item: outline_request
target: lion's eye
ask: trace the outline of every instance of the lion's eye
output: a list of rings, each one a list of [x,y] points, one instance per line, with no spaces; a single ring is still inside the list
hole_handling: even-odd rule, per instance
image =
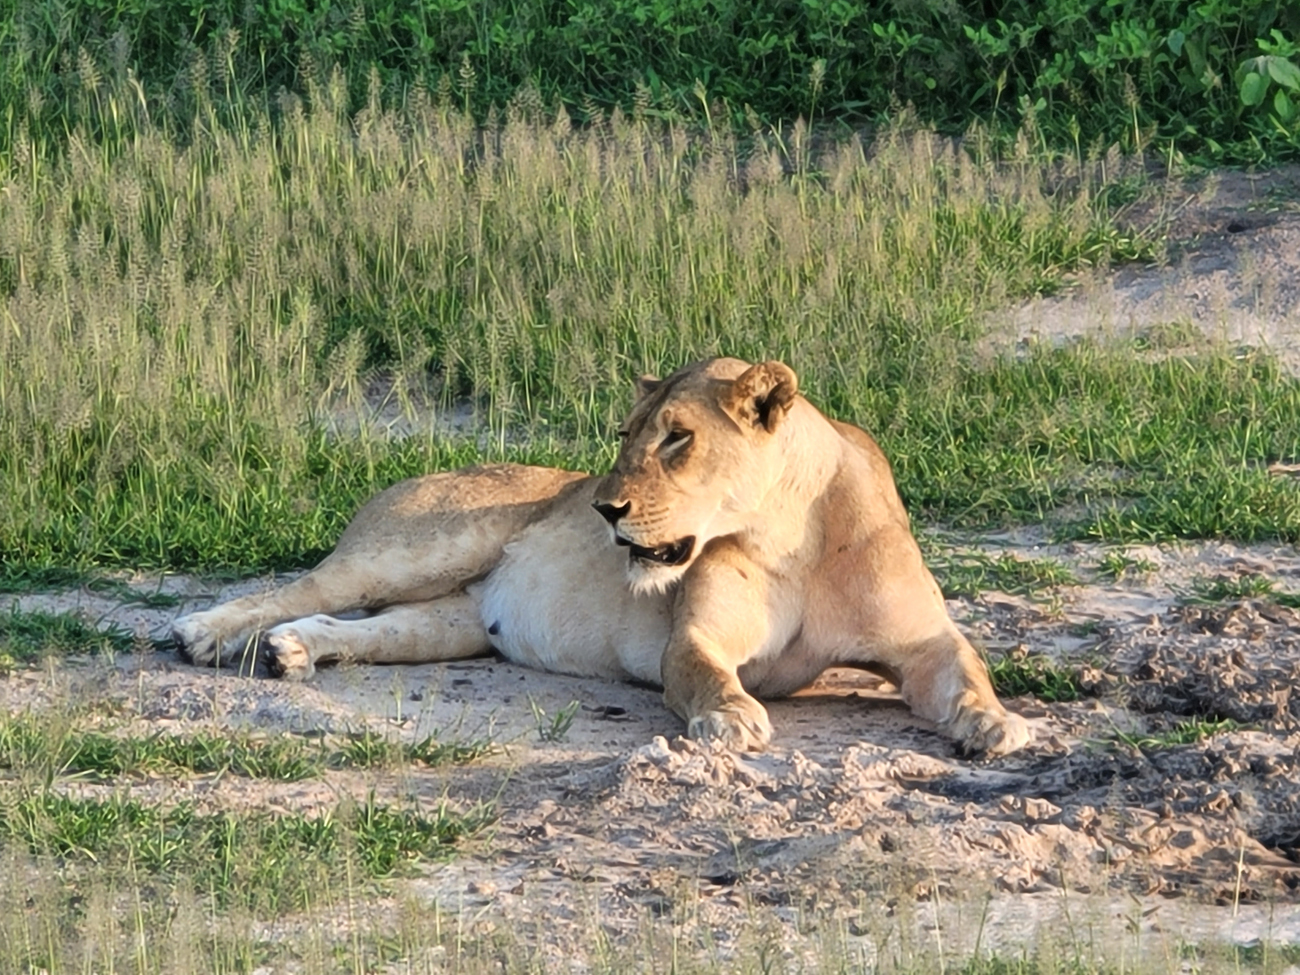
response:
[[[675,429],[670,431],[660,444],[660,449],[664,450],[687,443],[692,439],[693,435],[690,431],[679,429]]]
[[[629,435],[629,431],[625,429],[620,429],[616,432],[619,439],[626,440]]]

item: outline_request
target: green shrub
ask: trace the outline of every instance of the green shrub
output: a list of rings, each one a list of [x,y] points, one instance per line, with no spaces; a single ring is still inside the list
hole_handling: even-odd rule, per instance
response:
[[[923,121],[946,131],[963,131],[973,119],[1002,119],[1013,131],[1030,118],[1057,144],[1173,142],[1192,151],[1238,159],[1291,154],[1300,146],[1292,88],[1300,7],[1275,0],[1006,0],[992,5],[963,0],[918,4],[895,0],[746,3],[733,0],[385,0],[333,4],[327,0],[72,0],[56,6],[29,0],[0,0],[0,102],[10,123],[32,112],[29,128],[56,131],[79,119],[105,76],[137,78],[158,111],[221,104],[251,97],[266,106],[281,87],[302,93],[333,64],[340,64],[354,104],[362,103],[372,79],[394,96],[427,86],[484,115],[492,104],[501,108],[526,84],[582,113],[611,108],[715,117],[714,103],[739,121],[747,108],[768,121],[815,115],[871,121],[910,103]]]

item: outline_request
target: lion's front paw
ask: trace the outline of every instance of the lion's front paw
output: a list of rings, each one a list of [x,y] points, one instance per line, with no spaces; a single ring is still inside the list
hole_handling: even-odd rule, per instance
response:
[[[707,711],[690,719],[687,732],[690,738],[701,741],[715,741],[730,749],[737,751],[760,751],[765,749],[771,738],[772,730],[765,708],[753,698],[728,701],[717,709]]]
[[[316,670],[309,650],[304,640],[292,625],[280,625],[268,631],[263,635],[261,643],[262,657],[272,675],[289,680],[303,681],[311,677]]]
[[[995,757],[1005,755],[1024,747],[1031,739],[1030,729],[1022,716],[1000,709],[996,711],[972,708],[963,711],[949,729],[949,733],[958,741],[959,748],[964,755],[982,754],[988,757]]]

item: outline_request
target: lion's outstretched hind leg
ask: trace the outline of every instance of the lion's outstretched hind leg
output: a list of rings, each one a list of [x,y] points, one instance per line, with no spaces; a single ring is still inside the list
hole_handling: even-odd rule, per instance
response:
[[[410,479],[386,489],[364,505],[344,532],[335,551],[313,570],[288,584],[180,618],[173,625],[173,634],[181,654],[197,664],[212,665],[242,658],[256,648],[263,633],[280,624],[311,617],[424,602],[457,593],[471,580],[481,577],[501,559],[505,544],[581,475],[553,469],[512,465],[500,465]]]
[[[1016,751],[1030,741],[1029,729],[1023,718],[1006,710],[998,700],[984,663],[971,645],[950,623],[944,631],[926,640],[888,654],[887,665],[899,679],[901,696],[917,715],[935,722],[944,734],[956,740],[963,753],[996,756]]]
[[[211,665],[248,661],[256,648],[259,635],[268,628],[282,622],[320,613],[340,613],[366,606],[365,594],[392,589],[384,577],[384,566],[373,559],[331,557],[306,575],[279,587],[239,598],[205,611],[193,613],[176,620],[173,626],[173,636],[181,655],[197,665]]]
[[[482,655],[492,649],[482,622],[477,599],[463,592],[427,601],[390,607],[370,617],[344,621],[328,615],[316,615],[272,627],[261,637],[261,652],[272,674],[302,681],[312,675],[318,662],[335,661],[378,663],[414,663],[447,661]]]

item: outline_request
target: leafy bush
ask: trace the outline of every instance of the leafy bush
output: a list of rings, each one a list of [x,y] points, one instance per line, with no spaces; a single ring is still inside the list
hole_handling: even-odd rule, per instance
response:
[[[174,101],[253,96],[270,101],[279,88],[303,92],[309,77],[339,63],[355,100],[375,81],[395,92],[435,87],[482,116],[525,84],[584,113],[606,108],[716,117],[715,103],[732,117],[772,120],[818,115],[870,120],[910,102],[925,123],[960,132],[975,118],[1000,118],[1014,129],[1030,116],[1059,144],[1170,141],[1192,151],[1231,159],[1294,154],[1300,143],[1293,104],[1299,7],[1276,0],[1003,0],[999,3],[814,0],[754,4],[728,0],[379,0],[338,3],[327,0],[70,0],[56,6],[28,0],[0,0],[0,100],[11,119],[32,109],[48,124],[93,89],[96,61],[122,77],[131,69],[147,93]],[[37,107],[28,104],[31,90],[42,93]],[[1270,104],[1259,108],[1271,83]]]

